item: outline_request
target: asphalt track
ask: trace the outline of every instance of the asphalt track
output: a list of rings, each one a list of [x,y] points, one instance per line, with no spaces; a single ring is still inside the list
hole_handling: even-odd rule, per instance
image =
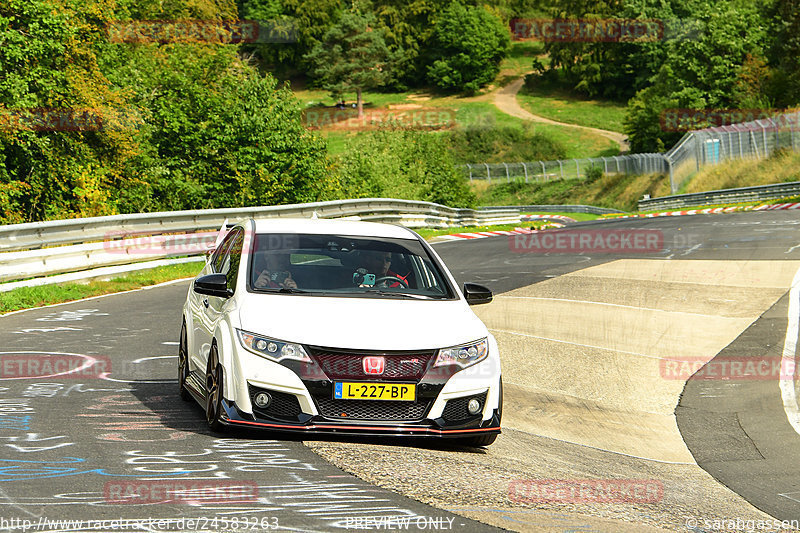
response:
[[[163,531],[232,531],[280,529],[299,531],[327,531],[409,523],[412,530],[486,531],[491,528],[369,484],[329,464],[299,442],[282,436],[237,432],[222,436],[208,433],[200,406],[179,401],[176,392],[176,345],[181,306],[189,283],[180,283],[0,317],[3,367],[0,382],[0,530]],[[681,434],[698,465],[770,516],[783,519],[800,519],[800,462],[796,458],[800,438],[786,420],[778,375],[758,380],[689,380],[675,414]],[[501,294],[621,259],[756,261],[800,260],[800,222],[793,211],[630,220],[576,225],[590,229],[654,228],[663,232],[663,247],[650,254],[546,254],[513,252],[513,242],[501,237],[437,244],[436,249],[459,280],[481,282]],[[787,294],[725,349],[755,357],[774,356],[784,348],[789,300]],[[155,487],[175,486],[177,479],[184,483],[218,483],[222,489],[213,502],[205,493],[180,503],[159,501],[156,494],[148,505],[115,504],[115,490],[138,488],[143,480]],[[96,361],[89,370],[50,376],[41,371],[59,364]],[[38,378],[26,378],[19,375],[19,361],[39,362]],[[257,487],[255,499],[242,492],[235,503],[224,489],[236,483],[245,489]],[[80,524],[53,524],[64,519],[85,521]],[[110,372],[98,378],[96,369],[104,365]]]

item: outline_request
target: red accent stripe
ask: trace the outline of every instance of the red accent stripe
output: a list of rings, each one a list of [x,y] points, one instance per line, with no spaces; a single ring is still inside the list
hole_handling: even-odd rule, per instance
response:
[[[351,426],[329,425],[296,426],[292,425],[271,424],[258,422],[226,419],[229,423],[257,426],[261,427],[282,428],[298,430],[309,431],[320,429],[341,429],[364,430],[395,431],[430,432],[439,434],[450,433],[460,433],[495,431],[500,428],[483,428],[456,430],[440,430],[429,428],[411,428],[399,426],[395,427],[376,426]]]

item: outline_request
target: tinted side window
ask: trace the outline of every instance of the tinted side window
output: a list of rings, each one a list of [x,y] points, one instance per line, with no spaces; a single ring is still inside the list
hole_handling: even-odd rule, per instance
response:
[[[230,231],[222,241],[212,257],[211,262],[212,268],[214,273],[223,273],[223,268],[224,264],[227,259],[228,251],[235,236],[235,231]]]
[[[244,237],[244,231],[237,229],[234,238],[233,236],[231,247],[223,266],[226,267],[225,273],[228,281],[228,287],[235,290],[239,272],[239,268],[241,261],[243,251]]]

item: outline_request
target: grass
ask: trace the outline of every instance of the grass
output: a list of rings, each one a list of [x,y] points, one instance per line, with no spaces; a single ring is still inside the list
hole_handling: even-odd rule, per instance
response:
[[[619,154],[619,146],[611,140],[596,134],[571,128],[531,122],[508,115],[500,111],[491,102],[466,99],[459,99],[450,97],[427,101],[424,107],[448,108],[454,110],[457,127],[483,126],[510,126],[518,128],[525,128],[545,136],[562,145],[566,151],[565,159],[614,156]],[[329,152],[335,155],[342,155],[347,150],[347,140],[358,134],[358,132],[337,131],[323,131],[322,135],[327,139]],[[505,162],[516,162],[521,161],[514,153],[508,153]]]
[[[427,240],[440,236],[458,233],[467,233],[491,231],[495,231],[512,230],[522,226],[522,223],[514,223],[516,224],[493,225],[473,226],[454,228],[455,227],[438,229],[426,228],[414,228],[414,231]]]
[[[476,194],[480,205],[558,205],[581,204],[618,209],[624,211],[637,211],[638,201],[644,194],[649,194],[653,197],[662,196],[670,194],[669,177],[660,175],[647,175],[637,176],[622,174],[608,174],[594,181],[573,179],[526,183],[520,180],[489,184],[483,181],[473,181],[470,185]]]
[[[688,210],[698,210],[735,207],[749,207],[753,209],[745,209],[745,211],[752,210],[760,206],[800,202],[800,196],[793,196],[784,198],[764,200],[759,202],[754,201],[734,203],[710,204],[695,206],[689,206],[684,208],[641,211],[634,213],[612,214],[605,214],[600,216],[601,219],[611,219],[630,214],[642,215],[655,214],[666,212]]]
[[[691,193],[742,187],[773,184],[796,181],[800,181],[800,153],[780,150],[764,160],[751,159],[732,161],[717,165],[704,167],[687,181],[683,183],[679,192]]]
[[[540,56],[544,53],[544,42],[540,41],[512,41],[509,55],[500,63],[500,73],[495,84],[502,86],[531,71],[532,67],[532,62],[535,57]]]
[[[385,108],[391,105],[417,104],[426,109],[433,108],[439,109],[444,108],[454,110],[456,127],[462,128],[476,126],[494,127],[511,126],[518,128],[528,127],[564,146],[567,159],[611,156],[620,154],[618,145],[609,139],[589,132],[566,127],[534,123],[505,114],[492,104],[492,90],[506,84],[530,71],[532,59],[544,50],[541,42],[514,42],[509,56],[501,65],[501,72],[494,84],[475,96],[443,95],[422,90],[417,90],[394,93],[378,92],[363,92],[365,110]],[[301,88],[293,92],[307,110],[333,106],[336,102],[326,90]],[[327,141],[329,153],[341,156],[347,149],[347,141],[360,132],[328,129],[323,127],[319,132]],[[593,114],[593,108],[588,103],[579,109],[578,114]],[[610,115],[612,107],[604,107],[603,102],[598,102],[597,110]],[[507,162],[523,161],[509,152]],[[347,95],[348,104],[354,102],[355,94]]]
[[[607,100],[596,100],[583,97],[563,87],[555,87],[551,84],[534,85],[526,84],[516,96],[520,106],[533,114],[561,122],[623,133],[623,123],[626,111],[626,104]]]
[[[106,281],[94,281],[87,283],[69,283],[30,287],[23,287],[0,293],[0,313],[4,314],[12,311],[71,301],[106,294],[122,292],[173,280],[195,276],[202,269],[202,264],[198,262],[162,266],[147,270],[133,273]]]

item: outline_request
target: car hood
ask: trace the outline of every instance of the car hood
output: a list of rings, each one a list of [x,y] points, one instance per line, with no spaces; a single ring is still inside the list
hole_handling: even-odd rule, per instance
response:
[[[448,347],[486,337],[489,331],[463,300],[444,301],[440,300],[412,300],[369,298],[346,298],[286,295],[249,294],[240,309],[239,317],[242,329],[279,340],[326,347],[371,350],[421,350]]]

